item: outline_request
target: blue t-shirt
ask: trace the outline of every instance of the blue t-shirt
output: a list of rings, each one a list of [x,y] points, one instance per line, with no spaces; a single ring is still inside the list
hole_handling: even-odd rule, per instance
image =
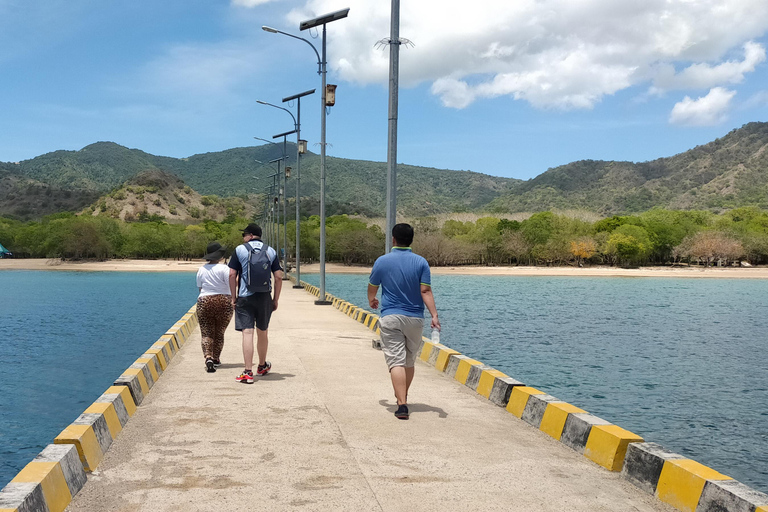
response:
[[[424,318],[424,304],[421,293],[421,284],[431,286],[431,277],[429,265],[424,258],[413,253],[409,247],[394,247],[390,253],[380,257],[375,262],[369,280],[370,285],[382,287],[381,316],[398,314],[413,317]]]
[[[247,283],[248,265],[250,252],[245,243],[237,246],[235,252],[230,259],[228,266],[238,272],[239,288],[238,296],[245,297],[253,294],[247,290]],[[275,250],[271,247],[267,246],[267,253],[271,262],[271,269],[272,273],[282,270]],[[259,248],[265,244],[259,240],[252,240],[246,243],[254,248]],[[271,282],[270,284],[270,293],[271,291]]]

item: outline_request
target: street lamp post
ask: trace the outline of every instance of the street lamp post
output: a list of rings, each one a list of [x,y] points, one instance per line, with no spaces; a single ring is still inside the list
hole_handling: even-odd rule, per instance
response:
[[[272,136],[275,138],[283,137],[283,158],[284,162],[283,167],[283,185],[282,189],[283,197],[282,204],[283,202],[283,252],[284,254],[283,259],[285,263],[288,257],[287,248],[287,179],[288,175],[287,168],[286,145],[287,141],[287,136],[296,132],[296,130],[291,131]],[[283,280],[289,280],[287,273],[283,273]]]
[[[280,225],[280,204],[279,200],[281,195],[280,176],[281,172],[280,167],[280,162],[283,161],[283,157],[269,161],[268,163],[277,163],[277,173],[270,175],[273,179],[273,187],[276,191],[274,203],[277,207],[276,209],[275,226],[275,231],[274,244],[269,244],[277,248],[278,256],[278,260],[280,260],[279,253]],[[284,265],[284,258],[282,264]]]
[[[320,184],[320,275],[319,298],[314,304],[321,305],[328,305],[332,303],[326,300],[325,281],[325,196],[325,185],[326,125],[326,46],[326,24],[347,17],[350,8],[340,10],[299,23],[301,31],[322,25],[323,29],[322,46],[322,58],[312,43],[306,39],[266,26],[261,27],[267,32],[278,33],[304,41],[312,47],[318,58],[318,72],[321,76],[321,143]]]
[[[296,176],[296,233],[295,254],[296,284],[293,288],[304,288],[301,284],[300,265],[300,155],[306,151],[306,148],[302,149],[300,134],[300,102],[301,98],[315,92],[315,88],[283,99],[282,101],[285,102],[297,99],[297,116],[295,117],[288,109],[263,101],[257,100],[257,103],[273,107],[287,112],[293,119],[297,137]]]

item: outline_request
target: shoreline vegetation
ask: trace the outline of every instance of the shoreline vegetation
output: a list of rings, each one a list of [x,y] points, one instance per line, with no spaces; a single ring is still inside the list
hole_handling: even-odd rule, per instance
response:
[[[571,267],[567,266],[548,267],[536,266],[448,266],[431,268],[433,275],[510,276],[527,276],[614,277],[654,277],[752,279],[768,279],[768,267],[723,267],[685,266],[663,267],[654,266],[633,268],[625,268],[602,266]],[[175,260],[149,260],[117,259],[102,261],[72,261],[38,258],[40,259],[0,259],[0,270],[69,271],[97,272],[104,271],[131,272],[194,272],[205,263],[203,259],[187,261]],[[349,266],[337,263],[326,263],[326,274],[369,274],[371,266],[362,265]],[[301,273],[314,274],[319,272],[319,263],[301,265]]]
[[[615,216],[595,221],[551,212],[537,212],[519,221],[505,217],[456,214],[456,218],[419,217],[410,221],[417,234],[412,249],[427,260],[433,268],[519,268],[511,265],[541,268],[593,268],[614,267],[621,273],[628,269],[655,267],[666,269],[687,264],[702,264],[706,267],[761,267],[768,264],[768,212],[755,208],[740,208],[717,215],[711,212],[653,210],[635,215]],[[24,223],[0,218],[0,243],[19,258],[60,258],[65,261],[166,260],[190,261],[204,255],[207,244],[214,240],[231,249],[242,242],[241,229],[251,221],[243,218],[219,222],[208,219],[196,224],[169,224],[162,220],[143,222],[126,222],[111,218],[60,214],[35,222]],[[382,254],[385,240],[384,227],[376,219],[335,215],[326,218],[326,263],[370,266]],[[319,261],[320,218],[313,215],[301,222],[300,252],[306,261]],[[266,239],[277,242],[282,234],[288,258],[295,250],[296,222],[288,221],[285,229],[268,229]]]

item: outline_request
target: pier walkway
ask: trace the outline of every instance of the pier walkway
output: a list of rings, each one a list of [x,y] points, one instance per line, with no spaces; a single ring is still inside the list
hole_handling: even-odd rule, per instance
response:
[[[221,368],[211,375],[204,371],[199,329],[188,340],[139,407],[68,508],[67,512],[150,511],[342,510],[347,511],[461,510],[546,511],[668,511],[672,508],[505,411],[444,374],[419,361],[410,395],[411,420],[403,421],[394,418],[395,402],[382,353],[371,348],[372,331],[333,308],[314,305],[315,297],[285,282],[280,305],[271,322],[269,358],[273,365],[272,373],[247,386],[234,380],[242,369],[241,340],[232,323],[227,333]]]

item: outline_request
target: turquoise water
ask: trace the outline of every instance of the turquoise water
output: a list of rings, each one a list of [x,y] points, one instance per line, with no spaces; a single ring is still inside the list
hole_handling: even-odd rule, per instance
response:
[[[573,404],[762,491],[768,490],[768,281],[712,279],[443,276],[433,276],[433,287],[442,326],[441,343],[498,369],[519,380]],[[327,274],[326,291],[362,307],[366,306],[367,275]],[[308,283],[320,284],[316,274],[302,275]]]
[[[0,372],[0,489],[8,482],[70,423],[110,386],[113,381],[195,303],[197,294],[194,273],[153,273],[0,271],[0,340],[2,368]]]

